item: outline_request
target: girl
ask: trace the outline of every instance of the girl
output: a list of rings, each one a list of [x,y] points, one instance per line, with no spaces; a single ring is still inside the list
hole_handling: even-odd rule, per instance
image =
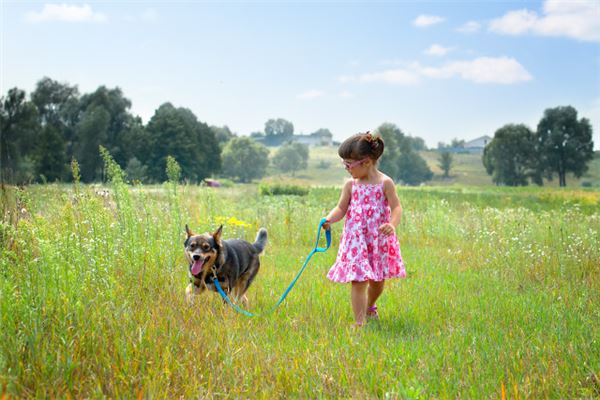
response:
[[[330,211],[326,218],[325,229],[329,229],[330,225],[346,217],[336,261],[326,276],[334,282],[352,282],[351,301],[356,327],[363,327],[366,317],[378,319],[376,301],[383,292],[385,280],[394,277],[405,278],[406,274],[394,228],[400,223],[402,209],[392,179],[378,170],[378,160],[384,151],[384,143],[381,137],[372,135],[368,132],[363,134],[357,134],[344,141],[338,149],[343,165],[353,178],[345,183],[337,206]]]

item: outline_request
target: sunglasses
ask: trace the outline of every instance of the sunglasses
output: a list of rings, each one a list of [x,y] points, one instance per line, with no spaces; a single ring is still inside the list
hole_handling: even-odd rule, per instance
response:
[[[352,162],[344,161],[346,160],[341,160],[341,161],[347,171],[351,169],[358,165],[359,165],[367,161],[368,159],[369,158],[364,158],[364,159]]]

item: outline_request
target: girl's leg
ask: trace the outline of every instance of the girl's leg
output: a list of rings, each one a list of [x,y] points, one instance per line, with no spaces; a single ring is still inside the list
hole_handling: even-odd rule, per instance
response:
[[[365,323],[365,317],[367,305],[367,297],[366,293],[368,285],[369,285],[368,281],[362,282],[353,281],[352,284],[351,295],[351,299],[352,307],[355,318],[356,323],[359,327]]]
[[[384,289],[385,280],[381,281],[376,281],[370,280],[368,288],[368,298],[367,305],[365,309],[368,308],[373,307],[378,299],[382,293]]]

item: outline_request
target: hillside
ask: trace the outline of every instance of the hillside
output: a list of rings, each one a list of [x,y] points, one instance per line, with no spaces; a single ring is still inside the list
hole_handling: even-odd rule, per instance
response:
[[[340,162],[336,147],[310,147],[310,154],[307,169],[297,172],[294,176],[280,173],[270,166],[268,172],[268,176],[264,181],[284,181],[301,185],[322,186],[340,186],[348,176]],[[440,186],[455,185],[476,186],[493,185],[491,178],[486,172],[481,160],[481,154],[454,154],[455,163],[451,169],[450,178],[446,179],[441,176],[442,172],[438,165],[439,152],[433,151],[425,151],[420,153],[434,173],[433,180],[425,184],[429,186]],[[600,187],[600,155],[598,151],[595,158],[589,165],[589,170],[582,178],[578,179],[571,174],[567,175],[567,187],[581,187],[585,185],[595,187]],[[558,179],[545,182],[545,186],[558,187]],[[271,155],[275,153],[276,148],[271,148]]]

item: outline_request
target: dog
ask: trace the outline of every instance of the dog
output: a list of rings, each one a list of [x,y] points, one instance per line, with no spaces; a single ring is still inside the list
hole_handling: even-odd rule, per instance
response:
[[[186,257],[189,264],[190,283],[186,289],[186,299],[191,303],[193,296],[208,290],[218,292],[212,278],[215,273],[220,285],[225,293],[235,301],[241,300],[242,304],[247,305],[248,300],[245,294],[258,272],[260,267],[259,256],[263,251],[267,243],[267,231],[263,228],[259,229],[254,244],[240,239],[221,240],[223,224],[212,234],[207,233],[199,235],[194,234],[186,224],[185,228],[187,237],[184,243]]]

